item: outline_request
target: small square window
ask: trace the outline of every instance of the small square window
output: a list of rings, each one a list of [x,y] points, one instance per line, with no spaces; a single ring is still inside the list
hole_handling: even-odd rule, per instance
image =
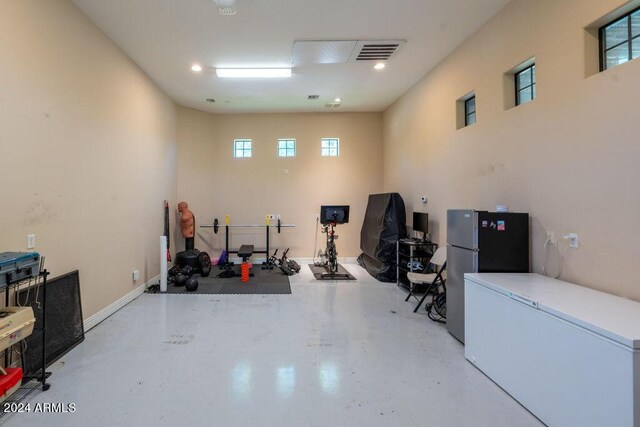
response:
[[[321,138],[321,155],[325,157],[337,157],[339,154],[339,138]]]
[[[252,139],[234,139],[234,157],[240,158],[252,157]]]
[[[473,96],[465,101],[465,127],[476,123],[476,100],[475,96]]]
[[[600,67],[602,71],[622,64],[636,58],[640,57],[640,9],[636,9],[626,14],[607,24],[600,28],[599,32],[599,36],[601,48],[600,59]]]
[[[278,139],[278,157],[295,157],[296,153],[296,139]]]
[[[534,64],[514,74],[516,91],[516,106],[529,102],[535,99],[536,95],[536,67]]]

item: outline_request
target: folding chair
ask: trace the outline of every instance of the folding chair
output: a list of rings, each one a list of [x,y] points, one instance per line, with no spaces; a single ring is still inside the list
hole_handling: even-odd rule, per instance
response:
[[[429,292],[435,291],[437,286],[446,282],[446,247],[443,246],[438,248],[432,257],[430,263],[436,265],[436,272],[428,274],[412,272],[407,273],[407,277],[411,284],[411,288],[405,300],[408,301],[411,296],[417,299],[417,297],[414,292],[419,285],[428,285],[424,294],[415,308],[414,313],[418,311],[419,307],[423,304]]]

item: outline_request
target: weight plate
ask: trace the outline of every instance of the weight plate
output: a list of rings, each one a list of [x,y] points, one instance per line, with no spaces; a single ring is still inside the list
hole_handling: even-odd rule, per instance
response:
[[[211,260],[209,256],[206,252],[201,252],[198,257],[198,261],[200,266],[200,272],[202,277],[208,277],[210,273],[211,269]]]

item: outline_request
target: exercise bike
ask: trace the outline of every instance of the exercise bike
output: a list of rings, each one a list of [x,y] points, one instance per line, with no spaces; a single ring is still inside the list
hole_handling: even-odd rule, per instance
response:
[[[324,225],[321,233],[326,234],[326,249],[323,255],[324,260],[323,266],[327,269],[329,273],[335,274],[338,270],[337,251],[335,243],[335,225],[334,221]]]
[[[322,233],[326,234],[326,248],[322,258],[323,260],[320,265],[325,268],[326,272],[321,275],[320,279],[351,279],[350,273],[338,273],[339,266],[338,261],[338,254],[335,242],[337,238],[335,231],[335,226],[339,224],[344,224],[348,223],[349,217],[349,206],[321,206],[321,211],[320,220],[323,226]]]

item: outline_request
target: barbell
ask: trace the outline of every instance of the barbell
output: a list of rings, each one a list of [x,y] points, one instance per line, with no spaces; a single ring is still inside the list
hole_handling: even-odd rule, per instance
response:
[[[277,220],[277,225],[273,226],[269,224],[262,225],[256,224],[232,224],[220,225],[218,218],[214,218],[213,224],[201,225],[200,228],[213,228],[214,233],[218,233],[220,227],[246,228],[276,227],[278,233],[280,233],[282,228],[291,228],[295,227],[295,224],[282,224],[280,219]]]

